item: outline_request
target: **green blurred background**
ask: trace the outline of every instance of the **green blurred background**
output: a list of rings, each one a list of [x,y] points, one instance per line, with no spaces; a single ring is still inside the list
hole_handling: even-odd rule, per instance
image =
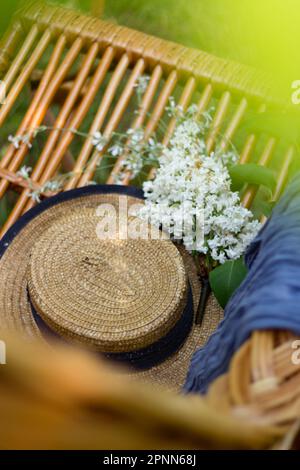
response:
[[[298,51],[300,42],[300,0],[105,0],[104,16],[117,22],[158,36],[176,41],[192,47],[200,48],[220,56],[232,59],[267,70],[275,76],[289,82],[300,78],[300,55]],[[87,11],[91,9],[101,11],[102,0],[57,0],[56,3],[66,4]],[[16,5],[17,0],[1,0],[1,10],[0,27],[3,29]]]

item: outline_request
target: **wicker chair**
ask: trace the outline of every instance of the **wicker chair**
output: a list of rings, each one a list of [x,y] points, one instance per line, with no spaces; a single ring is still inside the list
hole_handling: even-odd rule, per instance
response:
[[[213,103],[215,110],[210,132],[207,137],[207,148],[213,149],[218,135],[222,135],[221,146],[226,149],[230,141],[234,141],[240,153],[240,163],[255,161],[264,166],[274,165],[277,173],[276,199],[280,195],[286,183],[295,152],[294,144],[281,143],[277,136],[267,136],[256,133],[243,134],[243,121],[249,113],[256,115],[271,107],[283,108],[285,101],[268,76],[240,64],[217,58],[199,50],[195,50],[91,17],[81,15],[71,10],[33,2],[17,15],[1,43],[0,56],[0,77],[7,86],[7,101],[0,107],[0,128],[11,119],[14,110],[26,90],[31,89],[31,99],[18,129],[10,129],[11,133],[21,134],[44,123],[52,126],[35,166],[30,180],[23,180],[17,173],[21,166],[30,160],[27,144],[17,149],[14,145],[7,146],[0,162],[0,198],[9,197],[14,206],[1,229],[1,236],[26,211],[35,204],[28,196],[32,188],[39,188],[58,172],[73,171],[73,176],[66,182],[65,189],[84,186],[94,178],[98,156],[94,154],[90,137],[85,140],[75,159],[73,155],[74,133],[69,131],[61,132],[57,128],[78,129],[86,119],[95,100],[99,103],[92,117],[89,133],[101,130],[109,140],[114,131],[120,128],[145,126],[147,136],[154,132],[165,117],[165,107],[172,94],[185,109],[192,102],[198,103],[199,115]],[[213,408],[226,415],[238,415],[241,420],[258,421],[271,426],[274,432],[268,443],[263,438],[259,446],[269,445],[291,432],[293,436],[298,427],[300,415],[300,367],[291,363],[291,334],[284,331],[261,331],[254,333],[233,358],[228,374],[219,378],[212,386],[206,398]],[[135,114],[134,88],[137,78],[144,73],[150,74],[150,83]],[[243,202],[248,208],[252,205],[258,190],[257,186],[248,186],[243,195]],[[162,139],[167,144],[176,123],[171,118]],[[107,182],[112,183],[121,166],[120,159],[107,177]],[[122,183],[129,184],[130,175],[126,175]],[[282,445],[286,447],[291,438],[290,434]],[[285,157],[276,160],[277,152]]]

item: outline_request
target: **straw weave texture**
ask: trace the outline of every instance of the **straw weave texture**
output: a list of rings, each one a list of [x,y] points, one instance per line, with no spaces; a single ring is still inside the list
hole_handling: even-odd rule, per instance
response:
[[[96,233],[96,209],[101,204],[114,204],[117,210],[118,196],[110,194],[94,194],[65,201],[49,208],[28,222],[9,245],[0,261],[0,275],[2,280],[0,288],[0,310],[2,314],[1,322],[4,327],[18,330],[25,334],[42,336],[32,315],[32,304],[46,323],[62,337],[104,352],[123,352],[137,350],[153,343],[170,331],[181,315],[187,299],[187,275],[192,289],[194,308],[197,309],[200,293],[200,284],[192,257],[181,248],[177,248],[170,240],[98,240]],[[202,325],[194,325],[190,334],[182,347],[164,362],[146,371],[128,372],[133,376],[165,386],[171,389],[179,389],[184,382],[192,354],[205,343],[217,326],[224,313],[212,296],[207,307],[205,319]],[[128,196],[128,208],[142,201]]]

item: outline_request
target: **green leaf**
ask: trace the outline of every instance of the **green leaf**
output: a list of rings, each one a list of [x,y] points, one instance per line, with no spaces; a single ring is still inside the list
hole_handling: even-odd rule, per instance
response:
[[[254,217],[258,218],[258,219],[263,215],[267,217],[270,217],[274,208],[276,204],[276,202],[274,201],[270,201],[260,200],[251,208],[252,214],[253,212]]]
[[[216,268],[210,273],[209,278],[211,287],[214,294],[220,305],[224,308],[232,295],[247,275],[247,267],[245,266],[243,258],[239,258],[241,259],[228,261]]]
[[[276,181],[275,176],[273,171],[268,168],[252,163],[247,164],[240,164],[230,167],[229,171],[232,182],[232,191],[238,191],[242,188],[245,183],[252,184],[260,186],[261,185],[268,187],[272,192],[276,186]]]
[[[267,217],[270,217],[276,203],[273,199],[271,191],[268,188],[261,186],[258,191],[253,203],[251,207],[251,211],[253,215],[253,217],[259,220],[263,215]]]

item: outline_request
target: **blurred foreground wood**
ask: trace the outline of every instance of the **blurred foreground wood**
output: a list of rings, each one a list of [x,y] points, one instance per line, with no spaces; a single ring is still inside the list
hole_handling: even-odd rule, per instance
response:
[[[41,342],[32,342],[2,333],[7,349],[7,365],[0,365],[0,449],[7,449],[207,449],[230,448],[260,448],[269,447],[282,437],[284,431],[281,427],[265,425],[260,418],[249,420],[247,415],[236,416],[221,412],[210,403],[211,399],[205,399],[198,396],[181,396],[137,382],[101,359],[79,350],[57,344],[53,347]]]

